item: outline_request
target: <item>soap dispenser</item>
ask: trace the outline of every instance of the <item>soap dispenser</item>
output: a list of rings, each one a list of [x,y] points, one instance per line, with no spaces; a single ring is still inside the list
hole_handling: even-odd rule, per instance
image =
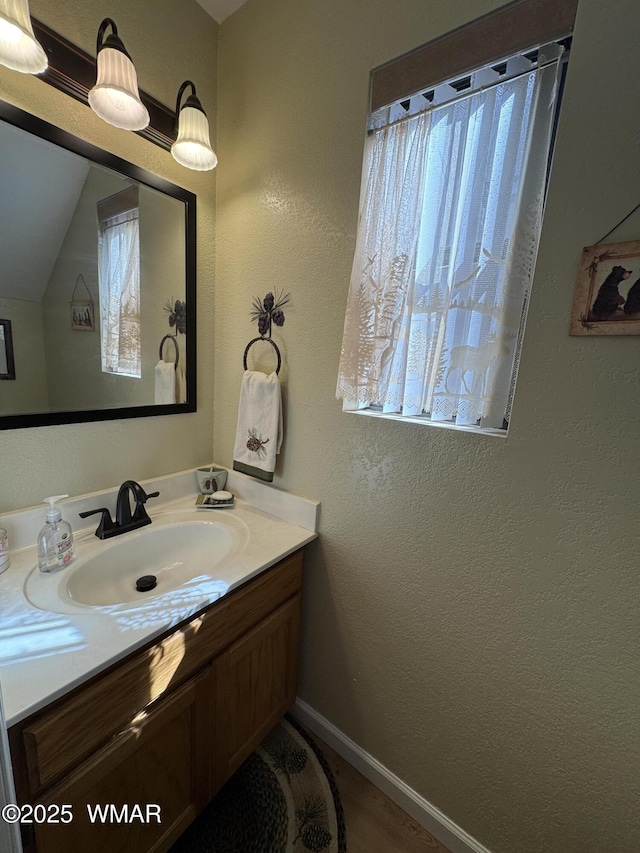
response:
[[[37,543],[39,570],[46,573],[55,571],[68,565],[75,557],[75,551],[72,530],[70,524],[62,519],[60,509],[56,505],[57,501],[69,496],[67,494],[45,498],[45,503],[49,503],[49,509],[46,514],[46,523],[39,533]]]

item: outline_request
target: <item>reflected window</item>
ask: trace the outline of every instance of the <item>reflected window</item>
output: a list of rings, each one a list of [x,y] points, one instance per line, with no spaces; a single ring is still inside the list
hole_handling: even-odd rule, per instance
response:
[[[101,351],[102,371],[106,372],[141,378],[140,282],[139,193],[136,185],[98,202],[98,262],[100,301]]]

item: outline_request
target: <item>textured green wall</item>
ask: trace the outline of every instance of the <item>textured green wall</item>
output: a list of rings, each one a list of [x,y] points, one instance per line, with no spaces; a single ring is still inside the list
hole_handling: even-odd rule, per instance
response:
[[[358,207],[369,69],[501,5],[497,2],[383,0],[251,0],[220,27],[215,370],[215,456],[231,464],[244,345],[255,332],[248,315],[252,298],[283,287],[293,299],[277,339],[284,345],[286,433],[275,484],[321,500],[321,536],[308,561],[300,697],[495,853],[636,853],[638,846],[639,739],[638,532],[638,338],[582,339],[568,337],[568,322],[581,247],[598,239],[636,204],[640,195],[637,48],[640,8],[635,0],[581,0],[511,428],[508,440],[346,415],[334,395]],[[640,215],[615,234],[619,240],[639,237]]]

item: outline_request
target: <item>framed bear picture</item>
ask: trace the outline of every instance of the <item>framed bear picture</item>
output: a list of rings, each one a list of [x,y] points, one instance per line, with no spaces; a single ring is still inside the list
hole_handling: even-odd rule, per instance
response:
[[[570,335],[640,335],[640,240],[611,244],[599,244],[583,248],[579,269],[570,324]]]

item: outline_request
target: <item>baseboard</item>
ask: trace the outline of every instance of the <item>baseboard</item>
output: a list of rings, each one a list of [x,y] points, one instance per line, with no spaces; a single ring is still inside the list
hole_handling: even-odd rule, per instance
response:
[[[406,784],[305,702],[298,698],[290,713],[313,734],[317,735],[387,796],[454,853],[491,853],[488,849],[467,833],[438,809]]]

